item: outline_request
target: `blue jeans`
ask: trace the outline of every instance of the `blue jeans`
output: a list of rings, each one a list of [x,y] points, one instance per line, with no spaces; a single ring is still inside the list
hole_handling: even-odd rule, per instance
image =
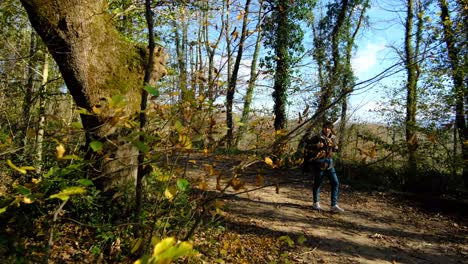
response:
[[[331,206],[337,205],[338,199],[339,181],[333,165],[333,159],[323,158],[325,159],[320,159],[316,162],[322,163],[327,163],[328,166],[324,170],[320,169],[320,166],[316,166],[318,167],[315,171],[314,183],[313,188],[313,197],[314,203],[320,201],[320,188],[322,184],[323,180],[325,174],[327,174],[331,184]]]

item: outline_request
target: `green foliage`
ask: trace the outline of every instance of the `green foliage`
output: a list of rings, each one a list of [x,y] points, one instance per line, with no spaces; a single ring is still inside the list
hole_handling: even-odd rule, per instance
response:
[[[147,85],[144,88],[149,94],[156,97],[159,96],[159,90],[158,92],[157,88]]]

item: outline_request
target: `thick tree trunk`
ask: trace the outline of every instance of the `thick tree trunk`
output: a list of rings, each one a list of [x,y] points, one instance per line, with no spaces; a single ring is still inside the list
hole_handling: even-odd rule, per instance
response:
[[[457,47],[454,35],[455,33],[452,27],[452,22],[450,19],[449,9],[446,0],[440,0],[439,3],[441,10],[440,16],[443,27],[445,40],[446,45],[451,68],[451,72],[454,85],[455,102],[456,120],[455,119],[456,125],[460,139],[462,150],[462,157],[464,162],[463,171],[463,177],[465,185],[468,189],[468,145],[466,141],[468,138],[468,130],[466,126],[465,107],[465,102],[468,101],[466,90],[466,85],[465,81],[466,72],[463,68],[463,64],[459,60],[459,56],[460,52],[458,47]]]
[[[130,131],[124,131],[123,127],[116,123],[116,113],[104,105],[111,96],[121,96],[127,100],[118,115],[118,119],[122,122],[136,115],[140,108],[144,71],[147,53],[145,48],[138,47],[126,41],[120,36],[109,15],[107,2],[102,0],[20,0],[27,12],[32,25],[46,44],[52,56],[57,63],[67,86],[78,107],[83,108],[94,114],[82,114],[81,116],[88,143],[94,140],[98,140],[106,144],[103,153],[88,156],[89,159],[95,159],[97,163],[88,171],[99,187],[105,190],[111,188],[114,183],[134,182],[136,176],[138,151],[131,143],[124,140],[119,136]],[[164,56],[160,53],[156,53],[154,72],[150,85],[165,74],[164,63]]]
[[[273,94],[274,104],[274,115],[275,113],[274,127],[276,131],[286,128],[286,123],[287,119],[286,114],[286,106],[287,94],[286,94],[289,84],[289,74],[290,67],[289,62],[288,41],[287,41],[289,32],[287,31],[289,6],[287,1],[280,1],[277,12],[278,12],[278,19],[277,24],[275,52],[276,56],[276,67],[274,79],[274,90]]]

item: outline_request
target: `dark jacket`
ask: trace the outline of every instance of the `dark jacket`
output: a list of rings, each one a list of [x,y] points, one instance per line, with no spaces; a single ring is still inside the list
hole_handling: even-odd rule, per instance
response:
[[[328,158],[332,158],[334,152],[337,151],[338,147],[336,143],[336,138],[334,134],[330,134],[328,137],[321,132],[320,133],[306,140],[304,148],[304,156],[303,171],[308,172],[312,169],[318,167],[320,159]],[[319,148],[317,145],[321,142],[323,143],[323,147]]]

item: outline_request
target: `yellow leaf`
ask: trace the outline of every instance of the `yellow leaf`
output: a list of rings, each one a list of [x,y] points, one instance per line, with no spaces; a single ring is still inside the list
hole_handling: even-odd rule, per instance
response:
[[[264,160],[266,164],[272,167],[274,167],[274,165],[272,159],[268,157],[264,157],[266,158]]]
[[[166,188],[164,192],[164,196],[170,201],[172,201],[174,198],[174,196],[169,189],[170,188]]]
[[[41,178],[38,179],[34,178],[32,179],[32,183],[37,184],[41,182]]]
[[[62,159],[65,152],[66,151],[64,146],[62,145],[64,144],[59,144],[56,148],[56,155],[57,159]]]
[[[192,147],[192,143],[189,137],[185,135],[179,135],[179,142],[181,146],[182,147],[188,150],[190,150]]]
[[[30,198],[26,197],[23,198],[23,203],[27,204],[31,204],[32,202],[32,200]]]
[[[286,129],[279,129],[281,130],[277,130],[276,133],[277,136],[285,136],[288,132],[288,130]]]
[[[164,239],[158,243],[156,245],[153,252],[153,256],[157,256],[166,250],[174,245],[176,241],[174,237],[169,237]]]
[[[25,174],[28,172],[23,168],[17,167],[17,166],[13,164],[11,160],[8,159],[7,162],[8,166],[9,166],[13,169],[23,174]]]
[[[187,162],[194,164],[194,165],[198,163],[197,162],[196,160],[190,160]]]
[[[61,192],[50,196],[50,198],[56,198],[60,199],[64,201],[68,200],[70,197],[70,196],[84,193],[87,191],[82,187],[70,187],[61,191]]]

